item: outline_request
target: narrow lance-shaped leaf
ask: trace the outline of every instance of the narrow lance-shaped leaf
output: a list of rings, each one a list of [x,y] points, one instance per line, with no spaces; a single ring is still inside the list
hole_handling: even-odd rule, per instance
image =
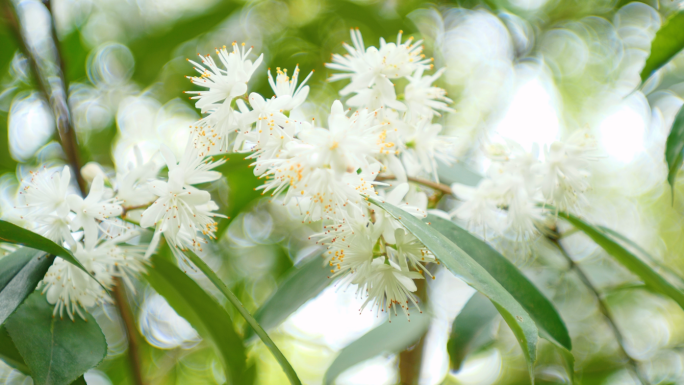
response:
[[[665,157],[668,167],[668,183],[670,184],[672,196],[672,202],[674,202],[675,190],[674,192],[676,178],[677,174],[681,167],[684,160],[684,106],[681,107],[676,116],[666,142]]]
[[[521,271],[506,258],[487,244],[452,222],[429,214],[427,220],[431,226],[457,245],[470,256],[504,287],[520,304],[530,315],[538,326],[546,331],[548,335],[568,350],[572,349],[571,340],[566,327],[564,323],[551,301],[546,298],[533,283],[528,280]]]
[[[330,284],[331,280],[327,278],[320,254],[317,253],[299,266],[292,268],[282,283],[278,285],[277,291],[262,305],[254,315],[255,320],[266,330],[277,326],[309,300],[317,295]],[[251,328],[247,334],[247,338],[254,335]]]
[[[233,328],[233,322],[224,308],[209,294],[204,291],[198,284],[171,262],[154,255],[152,259],[152,268],[148,269],[147,280],[156,291],[165,298],[171,307],[182,317],[189,322],[202,337],[213,345],[222,362],[226,375],[231,384],[240,384],[245,371],[246,360],[243,343]]]
[[[78,260],[66,249],[46,238],[29,230],[20,227],[9,222],[0,220],[0,241],[27,246],[34,249],[41,250],[47,253],[60,257],[78,267],[92,277],[92,276]]]
[[[609,254],[615,258],[618,262],[643,280],[644,283],[653,289],[673,299],[678,305],[684,309],[684,293],[676,288],[656,272],[647,264],[639,258],[624,248],[608,236],[602,231],[571,214],[560,211],[558,215],[586,234]],[[556,209],[548,205],[545,206],[555,212]]]
[[[55,385],[70,384],[89,369],[100,363],[105,357],[107,350],[105,338],[96,321],[90,314],[86,313],[86,320],[77,317],[73,320],[53,317],[53,308],[40,293],[36,291],[28,297],[15,313],[7,320],[5,325],[10,336],[16,347],[30,371],[35,384],[40,385],[46,384]]]
[[[27,247],[23,247],[12,253],[0,259],[0,326],[36,288],[39,282],[42,280],[55,257],[44,252]]]
[[[426,333],[430,320],[430,316],[422,312],[411,316],[410,322],[404,317],[396,317],[392,323],[386,322],[376,327],[353,342],[343,349],[327,370],[324,379],[326,385],[332,384],[335,379],[344,371],[359,363],[383,353],[394,353],[401,352],[415,343]]]
[[[450,337],[447,343],[447,350],[449,354],[452,369],[458,371],[466,357],[471,353],[487,343],[493,340],[493,336],[487,333],[498,311],[488,298],[481,294],[476,292],[470,299],[454,320]]]
[[[270,337],[261,326],[246,309],[234,293],[230,291],[223,281],[218,276],[204,261],[191,251],[189,250],[185,252],[189,260],[205,274],[219,291],[231,302],[254,330],[261,340],[267,346],[278,362],[292,385],[301,385],[299,378],[289,362]]]
[[[615,231],[604,226],[596,226],[600,230],[621,242],[631,247],[644,257],[651,263],[657,266],[660,270],[660,272],[666,273],[670,277],[678,282],[680,288],[684,287],[684,279],[676,273],[670,268],[661,262],[656,259],[640,246],[630,239],[623,235]]]
[[[534,374],[533,369],[536,356],[538,337],[538,329],[531,317],[527,312],[506,289],[469,255],[439,232],[410,214],[392,205],[378,200],[374,198],[370,198],[372,202],[386,211],[422,242],[452,273],[489,298],[494,304],[515,335],[522,349],[527,362],[532,383],[534,383]]]
[[[651,52],[640,75],[642,83],[646,81],[652,74],[652,73],[666,64],[679,52],[684,48],[684,11],[680,11],[669,18],[657,32],[651,46]]]

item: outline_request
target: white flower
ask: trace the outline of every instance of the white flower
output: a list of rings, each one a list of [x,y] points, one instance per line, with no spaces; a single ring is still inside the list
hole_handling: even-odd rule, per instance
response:
[[[438,124],[432,124],[429,119],[422,119],[412,124],[412,132],[407,135],[405,144],[406,149],[403,153],[402,159],[408,175],[413,175],[424,173],[430,174],[434,180],[438,180],[437,171],[437,159],[446,164],[451,164],[454,160],[454,154],[455,138],[441,135],[442,126]]]
[[[83,228],[86,245],[94,245],[98,238],[98,233],[99,225],[97,221],[106,221],[111,217],[115,217],[123,214],[123,209],[120,204],[115,198],[103,199],[105,194],[104,181],[102,175],[97,175],[92,183],[90,191],[86,199],[74,194],[67,196],[68,207],[77,215],[71,220],[70,224],[73,231]]]
[[[408,268],[416,269],[420,268],[431,277],[435,279],[423,264],[424,263],[435,262],[435,257],[414,235],[407,232],[402,228],[397,228],[395,231],[394,237],[396,241],[394,248],[387,247],[397,253],[396,254],[399,264],[404,270],[408,270]]]
[[[395,90],[394,85],[390,80],[385,77],[378,77],[372,87],[359,90],[356,91],[356,95],[350,98],[347,102],[348,105],[356,107],[363,107],[371,110],[375,110],[386,106],[387,107],[402,111],[406,109],[405,105],[397,100],[397,96]]]
[[[116,198],[121,201],[127,207],[131,207],[143,205],[153,201],[156,197],[151,194],[147,188],[147,181],[156,177],[158,172],[159,167],[151,161],[146,163],[135,166],[131,164],[127,170],[123,171],[117,170],[116,177]]]
[[[560,210],[565,210],[576,207],[579,200],[583,198],[583,194],[590,186],[588,181],[590,174],[588,167],[589,161],[596,159],[596,144],[592,137],[583,131],[578,131],[565,142],[554,142],[545,152],[545,158],[540,170],[542,178],[541,189],[545,199],[556,206]]]
[[[486,236],[486,228],[490,228],[497,233],[503,231],[502,221],[504,218],[504,212],[497,206],[500,196],[494,184],[491,180],[485,179],[475,188],[459,184],[455,184],[451,187],[456,197],[465,202],[450,214],[466,220],[469,228],[476,230],[482,230],[482,235]]]
[[[309,86],[305,86],[306,83],[313,74],[313,71],[303,80],[301,84],[297,85],[298,79],[298,75],[300,71],[297,64],[291,80],[287,75],[287,68],[281,71],[280,67],[276,67],[277,75],[274,82],[273,78],[269,69],[268,74],[269,83],[277,98],[284,96],[288,96],[292,99],[282,108],[285,110],[293,110],[300,106],[306,99],[309,93]]]
[[[409,300],[420,311],[416,298],[412,293],[418,289],[412,279],[423,279],[422,275],[416,272],[412,272],[401,269],[392,262],[378,258],[372,262],[363,278],[365,282],[359,286],[359,292],[368,292],[368,297],[361,307],[360,312],[370,303],[372,309],[377,307],[377,314],[386,310],[389,316],[393,309],[395,317],[397,315],[396,306],[400,306],[408,318],[409,314]]]
[[[52,214],[34,218],[32,231],[45,237],[60,245],[65,241],[71,245],[75,242],[70,230],[69,221],[67,216],[62,217],[62,216]]]
[[[347,274],[354,274],[365,265],[371,262],[373,258],[373,250],[378,240],[380,233],[370,220],[369,216],[357,214],[349,222],[343,221],[336,224],[327,225],[323,226],[324,232],[314,236],[321,238],[317,243],[328,246],[328,251],[324,254],[330,267],[331,278]]]
[[[416,115],[426,117],[431,117],[434,115],[440,115],[438,111],[451,112],[455,111],[447,106],[453,101],[446,96],[446,90],[432,86],[432,83],[444,73],[445,68],[440,69],[433,76],[423,76],[424,68],[418,68],[413,76],[408,76],[409,84],[405,87],[404,94],[404,100],[410,112]]]
[[[205,183],[217,180],[221,177],[221,172],[211,170],[225,162],[224,158],[214,162],[209,162],[199,149],[195,147],[191,141],[189,141],[181,158],[178,162],[172,151],[167,147],[162,145],[160,149],[168,168],[169,181],[170,187],[173,191],[178,191],[184,187],[189,187],[195,184]]]
[[[303,145],[290,147],[291,156],[299,158],[304,163],[313,167],[329,167],[338,173],[351,172],[369,165],[369,157],[374,153],[380,152],[378,144],[380,138],[382,125],[373,121],[374,114],[366,110],[358,111],[347,117],[341,102],[336,100],[332,106],[328,121],[328,129],[320,128],[304,129],[299,135]]]
[[[147,254],[153,251],[158,241],[158,235],[163,233],[168,242],[175,248],[185,249],[188,245],[194,249],[199,250],[204,240],[198,233],[199,232],[206,236],[213,237],[217,224],[213,217],[222,215],[210,212],[218,208],[212,201],[208,192],[192,188],[186,189],[179,183],[169,183],[161,181],[154,181],[149,183],[150,191],[159,198],[143,212],[140,225],[144,228],[156,225],[156,233]]]
[[[66,198],[70,181],[70,170],[68,166],[64,166],[61,172],[49,170],[44,167],[42,171],[30,172],[30,179],[23,181],[24,185],[19,193],[22,197],[25,204],[19,207],[30,209],[29,215],[39,217],[54,213],[60,217],[64,218],[68,213],[69,209]]]
[[[57,257],[48,270],[39,287],[43,287],[42,293],[46,294],[47,301],[51,304],[55,305],[53,316],[58,314],[62,319],[64,310],[73,321],[74,312],[78,313],[85,320],[85,316],[81,309],[84,309],[107,302],[111,302],[111,300],[101,286],[91,277],[79,268],[61,258]]]
[[[431,69],[431,59],[423,59],[421,40],[412,44],[412,37],[402,44],[402,32],[400,31],[397,38],[397,43],[387,43],[381,37],[380,48],[373,47],[365,48],[361,34],[358,29],[351,29],[351,36],[353,48],[344,42],[344,48],[350,53],[345,55],[334,54],[332,58],[333,63],[326,63],[326,67],[346,72],[341,74],[336,74],[330,77],[330,81],[334,81],[347,78],[351,79],[351,83],[340,91],[340,95],[345,95],[353,91],[358,91],[373,86],[378,78],[383,76],[392,79],[408,76],[419,68]]]
[[[204,113],[212,110],[214,114],[217,109],[230,109],[230,104],[235,97],[245,94],[247,90],[247,84],[256,68],[260,65],[263,59],[263,54],[253,63],[246,58],[251,52],[251,48],[245,52],[245,43],[240,50],[234,41],[232,52],[228,52],[225,46],[216,52],[225,69],[220,68],[210,55],[204,56],[199,55],[204,66],[188,59],[195,66],[195,70],[200,73],[200,77],[189,77],[195,85],[207,88],[207,91],[186,91],[186,93],[195,94],[191,99],[197,99],[196,106]]]
[[[275,97],[267,100],[257,93],[251,93],[249,96],[249,103],[253,110],[244,112],[239,116],[240,126],[251,126],[252,123],[256,122],[255,130],[252,135],[256,142],[253,148],[255,151],[266,145],[271,137],[279,138],[282,134],[280,128],[286,126],[292,122],[283,112],[292,100],[291,96],[287,95]]]
[[[113,277],[121,277],[131,289],[134,285],[130,280],[130,275],[138,273],[143,271],[143,252],[133,247],[125,247],[120,244],[138,235],[138,231],[133,231],[113,239],[108,239],[95,246],[85,246],[77,242],[74,255],[93,276],[102,284],[106,287],[113,287]]]

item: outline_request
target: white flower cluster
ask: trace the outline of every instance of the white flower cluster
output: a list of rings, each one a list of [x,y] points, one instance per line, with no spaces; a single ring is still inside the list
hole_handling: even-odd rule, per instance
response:
[[[357,285],[359,293],[369,295],[364,306],[369,303],[379,311],[400,307],[408,314],[408,302],[416,303],[414,280],[430,274],[423,264],[435,261],[427,249],[390,217],[372,209],[367,197],[379,195],[414,215],[423,217],[427,208],[427,196],[407,184],[407,176],[436,177],[436,159],[450,162],[454,138],[442,135],[442,127],[432,121],[442,113],[451,111],[445,90],[431,85],[443,71],[427,76],[423,74],[433,67],[422,53],[421,42],[403,41],[400,32],[396,43],[380,42],[380,47],[365,47],[359,30],[351,30],[352,46],[344,45],[348,55],[334,55],[328,67],[342,72],[331,77],[331,81],[347,79],[351,82],[340,91],[341,96],[353,94],[344,104],[338,100],[333,103],[325,127],[321,122],[296,120],[309,93],[309,87],[305,85],[311,74],[298,85],[299,67],[295,68],[290,79],[287,70],[278,68],[275,78],[268,71],[268,80],[275,95],[267,99],[257,93],[250,93],[243,99],[250,76],[262,60],[261,56],[253,63],[246,58],[251,51],[234,43],[232,53],[225,48],[216,51],[222,66],[218,66],[210,56],[201,56],[201,63],[192,62],[200,76],[191,78],[191,82],[206,89],[193,93],[197,108],[207,115],[193,127],[193,145],[205,155],[229,151],[250,153],[256,175],[266,180],[261,189],[298,210],[303,221],[324,223],[324,231],[316,237],[330,248],[327,254],[332,277],[342,277],[343,282]],[[400,79],[407,85],[398,97],[393,81]]]
[[[325,127],[321,122],[297,120],[310,90],[306,84],[312,73],[298,85],[299,67],[289,76],[287,70],[278,68],[274,79],[270,69],[266,75],[275,95],[269,98],[248,91],[247,84],[263,60],[261,55],[253,63],[244,44],[216,50],[219,62],[208,56],[200,56],[200,63],[191,61],[199,75],[189,80],[204,90],[188,92],[205,117],[191,126],[191,135],[179,159],[163,144],[158,151],[168,170],[167,178],[160,179],[156,155],[145,164],[138,150],[135,162],[117,170],[112,181],[96,166],[88,197],[70,194],[70,170],[66,167],[60,172],[45,169],[34,173],[24,182],[16,206],[25,212],[21,219],[26,227],[66,247],[104,287],[111,287],[116,276],[130,283],[129,275],[143,270],[144,260],[155,251],[163,237],[181,263],[185,263],[184,251],[200,251],[217,230],[218,207],[198,185],[217,180],[222,174],[214,169],[225,162],[210,156],[232,152],[245,153],[253,161],[254,173],[266,182],[259,188],[300,214],[302,221],[321,222],[324,229],[313,237],[328,248],[325,254],[332,278],[339,279],[342,285],[356,285],[358,295],[367,297],[361,307],[396,313],[399,306],[408,317],[410,302],[418,307],[414,280],[432,276],[425,264],[437,261],[426,247],[383,210],[374,210],[368,197],[377,197],[421,218],[426,216],[428,197],[414,182],[425,178],[437,181],[437,160],[447,163],[453,161],[455,138],[443,134],[442,126],[434,122],[442,113],[451,112],[445,90],[432,85],[444,71],[425,76],[433,65],[422,53],[421,41],[403,40],[401,31],[395,44],[380,40],[380,47],[365,47],[359,30],[351,30],[352,45],[343,44],[348,54],[333,55],[328,67],[341,72],[331,76],[330,81],[350,80],[339,93],[349,99],[333,101]],[[528,154],[513,142],[491,148],[492,165],[488,177],[476,190],[453,186],[458,196],[469,200],[455,213],[469,220],[472,225],[497,227],[505,214],[509,229],[524,238],[533,233],[543,214],[536,201],[546,201],[563,210],[576,207],[587,187],[585,164],[594,149],[592,140],[580,133],[564,143],[555,143],[545,150],[544,161],[539,161],[536,154]],[[70,317],[88,307],[111,300],[96,281],[64,260],[57,259],[40,284],[60,317],[65,309]],[[151,244],[137,248],[126,244],[144,228],[154,228]],[[397,93],[395,82],[406,85]]]
[[[549,204],[562,211],[579,210],[586,202],[585,192],[589,189],[589,162],[597,159],[597,143],[589,133],[583,130],[578,130],[565,141],[557,141],[544,149],[544,157],[540,159],[538,147],[535,145],[531,153],[526,151],[517,143],[511,140],[489,145],[486,151],[491,163],[486,176],[476,188],[458,184],[452,186],[455,196],[466,201],[451,214],[467,221],[472,229],[485,232],[489,229],[496,234],[511,233],[519,240],[528,240],[544,228],[545,216],[550,210],[543,207],[541,203]]]
[[[140,233],[116,218],[123,213],[122,201],[115,197],[112,190],[105,187],[102,174],[94,178],[89,195],[84,199],[78,195],[69,193],[71,174],[69,168],[65,166],[61,171],[45,168],[36,172],[31,172],[28,178],[23,181],[21,190],[17,197],[16,206],[22,213],[21,219],[28,228],[61,245],[67,246],[72,252],[75,258],[105,287],[112,287],[115,275],[130,284],[129,274],[141,271],[143,267],[142,258],[143,251],[131,246],[123,244]],[[74,311],[83,317],[82,309],[111,300],[97,281],[75,266],[61,258],[57,258],[40,284],[50,304],[55,304],[54,314],[59,313],[61,318],[65,309],[72,320]]]

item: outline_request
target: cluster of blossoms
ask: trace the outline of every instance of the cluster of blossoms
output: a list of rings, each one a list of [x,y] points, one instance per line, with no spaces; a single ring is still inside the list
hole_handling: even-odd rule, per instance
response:
[[[352,45],[343,44],[349,54],[333,56],[327,67],[339,71],[329,81],[350,80],[339,94],[349,97],[344,104],[338,100],[332,103],[327,122],[297,120],[310,89],[305,85],[311,74],[298,85],[299,67],[289,77],[287,70],[278,68],[274,79],[269,70],[268,79],[275,95],[269,99],[253,92],[243,99],[247,80],[261,62],[261,56],[253,63],[245,58],[251,51],[234,43],[232,53],[225,48],[216,51],[225,69],[219,67],[211,56],[201,56],[201,63],[192,62],[200,76],[191,78],[192,82],[206,90],[193,92],[197,108],[207,115],[193,127],[193,145],[209,155],[230,150],[249,154],[256,175],[266,182],[259,188],[298,213],[304,222],[322,222],[323,232],[312,237],[329,248],[326,252],[331,278],[339,278],[343,285],[356,284],[360,296],[368,296],[362,308],[369,304],[378,311],[390,311],[400,307],[408,315],[410,301],[417,305],[415,279],[432,276],[424,264],[436,261],[425,247],[396,221],[382,212],[374,210],[367,197],[375,196],[397,205],[413,215],[425,217],[427,208],[427,195],[408,185],[408,177],[436,177],[436,159],[450,162],[455,138],[441,135],[442,126],[432,122],[440,113],[452,111],[445,90],[431,85],[443,72],[425,75],[432,67],[431,60],[423,56],[421,43],[403,39],[400,32],[395,43],[380,41],[380,47],[365,47],[359,30],[351,30]],[[393,82],[401,78],[406,85],[398,96]]]
[[[410,302],[418,308],[415,279],[434,278],[426,265],[437,261],[425,246],[383,210],[374,210],[368,198],[376,197],[422,219],[428,211],[428,196],[415,181],[426,178],[437,181],[437,161],[452,162],[456,138],[443,134],[442,126],[434,122],[443,113],[453,112],[445,90],[433,85],[444,70],[425,75],[434,65],[422,53],[422,44],[398,35],[396,44],[380,40],[380,47],[365,47],[359,30],[351,30],[352,45],[344,44],[347,54],[333,56],[327,67],[339,72],[331,76],[330,81],[349,80],[339,93],[348,99],[333,101],[326,125],[297,118],[310,90],[306,84],[312,73],[300,83],[298,66],[289,76],[287,70],[278,68],[275,77],[267,70],[268,80],[275,95],[269,98],[248,91],[247,84],[262,62],[262,56],[250,61],[251,49],[233,42],[232,49],[217,49],[219,64],[209,54],[192,63],[199,75],[188,79],[203,90],[187,91],[204,117],[190,127],[190,137],[179,160],[165,145],[145,164],[138,152],[136,161],[118,169],[111,179],[97,167],[87,198],[70,192],[70,172],[66,166],[62,172],[46,169],[32,174],[23,184],[15,206],[24,212],[21,219],[24,226],[70,249],[96,280],[60,258],[54,263],[40,284],[57,313],[82,314],[81,309],[111,301],[102,287],[111,287],[116,276],[130,283],[129,275],[143,270],[145,261],[156,249],[163,237],[181,264],[186,264],[184,253],[189,250],[201,251],[203,245],[216,235],[218,207],[198,185],[220,179],[221,173],[213,169],[225,162],[211,157],[230,152],[242,153],[253,160],[254,174],[265,181],[260,189],[294,210],[303,222],[321,222],[321,232],[311,237],[327,248],[325,255],[330,273],[343,286],[356,285],[358,296],[366,298],[360,310],[367,307],[396,315],[399,306],[408,317]],[[472,198],[457,211],[476,226],[496,226],[504,210],[514,231],[523,236],[530,235],[542,213],[534,201],[543,198],[563,209],[574,207],[587,187],[583,166],[591,147],[585,137],[574,137],[566,143],[555,143],[546,151],[544,163],[512,143],[507,146],[493,146],[491,176],[475,190],[458,189],[457,195]],[[131,246],[131,242],[147,227],[154,231],[149,245]],[[161,163],[162,159],[168,170],[167,178],[160,179]],[[394,83],[406,85],[398,94]]]
[[[488,230],[496,235],[510,233],[520,240],[528,240],[538,234],[538,229],[544,229],[548,213],[555,214],[559,211],[578,211],[586,202],[585,192],[589,189],[589,162],[598,158],[597,142],[587,131],[579,130],[564,141],[556,141],[544,149],[543,157],[540,157],[538,146],[534,146],[531,152],[527,152],[516,142],[507,140],[487,146],[486,153],[491,162],[485,177],[476,188],[458,184],[452,186],[455,195],[465,202],[452,212],[453,216],[466,220],[472,229],[486,234]],[[550,205],[554,209],[550,209],[540,203]]]

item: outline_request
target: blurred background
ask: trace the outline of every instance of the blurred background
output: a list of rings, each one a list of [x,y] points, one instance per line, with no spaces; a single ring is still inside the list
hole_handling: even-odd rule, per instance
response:
[[[482,149],[494,135],[511,138],[530,150],[536,142],[541,148],[579,128],[589,129],[599,142],[604,156],[592,166],[592,189],[582,216],[621,233],[646,250],[666,271],[684,272],[684,189],[679,178],[674,206],[666,181],[667,171],[663,158],[664,144],[675,115],[684,102],[684,58],[681,54],[640,88],[639,73],[650,50],[650,42],[666,17],[684,6],[680,0],[464,0],[460,1],[370,0],[215,1],[211,0],[55,0],[48,4],[52,10],[82,162],[86,179],[134,161],[137,151],[147,161],[163,143],[180,153],[198,112],[181,91],[194,89],[186,77],[194,72],[186,60],[237,40],[253,46],[266,60],[253,77],[249,90],[271,97],[265,69],[300,67],[303,75],[315,70],[305,111],[309,118],[324,119],[342,84],[325,82],[330,72],[322,65],[349,40],[349,28],[360,27],[366,46],[377,45],[380,36],[392,41],[399,30],[423,40],[437,67],[448,68],[438,84],[447,89],[457,111],[441,121],[458,140],[460,164],[482,174],[488,164]],[[209,186],[214,199],[231,219],[221,221],[217,246],[203,256],[253,313],[265,302],[294,267],[320,250],[307,239],[317,228],[295,221],[283,206],[271,204],[252,189],[259,184],[241,156],[234,153],[222,169],[225,177]],[[585,236],[576,232],[563,240],[567,249],[600,289],[624,335],[627,352],[636,359],[655,384],[684,384],[684,312],[673,302],[650,292]],[[519,267],[556,304],[571,333],[578,381],[582,384],[635,384],[613,335],[597,310],[596,301],[543,236],[527,247],[507,238],[487,239]],[[12,205],[22,176],[42,165],[54,168],[67,162],[58,140],[50,107],[31,78],[29,65],[6,23],[0,26],[0,204],[3,219],[20,220]],[[483,345],[468,357],[460,371],[450,371],[446,345],[452,322],[474,291],[443,269],[428,287],[430,326],[426,336],[420,384],[528,384],[525,361],[512,333],[500,318],[491,325]],[[386,320],[367,312],[359,315],[360,299],[330,284],[270,332],[305,384],[318,384],[341,349]],[[211,347],[155,292],[141,281],[129,297],[142,337],[143,372],[151,384],[211,384],[226,381]],[[127,341],[116,309],[107,306],[94,312],[110,346],[107,359],[84,376],[89,384],[128,384]],[[15,1],[22,27],[48,74],[59,61],[52,37],[52,25],[45,3],[35,0]],[[336,384],[395,384],[398,380],[398,354],[386,352],[352,367],[337,378]],[[259,340],[252,341],[248,360],[257,366],[257,384],[281,384],[287,381],[275,359]],[[542,345],[536,375],[541,384],[570,383],[559,356]],[[32,380],[0,362],[0,383],[29,384]],[[202,275],[189,272],[206,290],[213,291]],[[246,329],[242,317],[233,317],[239,331]]]

